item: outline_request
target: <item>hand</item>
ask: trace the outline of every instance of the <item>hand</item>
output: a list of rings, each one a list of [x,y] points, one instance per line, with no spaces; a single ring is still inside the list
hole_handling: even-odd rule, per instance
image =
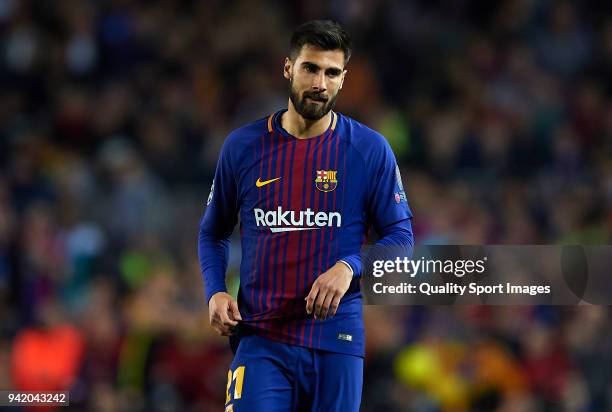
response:
[[[223,336],[231,336],[233,333],[233,328],[242,320],[237,303],[228,293],[222,292],[218,292],[212,296],[209,302],[209,309],[210,323],[214,330]]]
[[[319,276],[315,281],[306,299],[306,310],[308,314],[312,314],[314,306],[314,318],[323,320],[336,314],[340,301],[348,289],[353,278],[352,272],[347,265],[341,262],[337,262],[334,266]]]

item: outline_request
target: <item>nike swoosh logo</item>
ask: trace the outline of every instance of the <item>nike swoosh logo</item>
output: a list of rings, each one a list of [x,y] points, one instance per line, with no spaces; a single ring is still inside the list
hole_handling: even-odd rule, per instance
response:
[[[281,179],[281,177],[278,177],[276,178],[264,181],[260,181],[260,178],[257,179],[256,184],[257,187],[261,187]]]

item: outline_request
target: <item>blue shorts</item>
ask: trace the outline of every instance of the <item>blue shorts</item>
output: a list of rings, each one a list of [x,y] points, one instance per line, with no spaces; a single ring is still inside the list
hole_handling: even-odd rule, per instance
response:
[[[281,343],[254,335],[249,335],[241,339],[229,372],[226,396],[225,412],[312,412],[358,412],[360,406],[363,377],[363,357],[324,351]]]

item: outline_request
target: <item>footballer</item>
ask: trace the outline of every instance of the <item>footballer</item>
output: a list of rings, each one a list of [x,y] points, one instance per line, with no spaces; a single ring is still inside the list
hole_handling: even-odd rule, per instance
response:
[[[358,411],[361,400],[365,340],[359,279],[362,272],[360,250],[370,226],[380,235],[376,244],[409,250],[413,246],[412,217],[393,152],[383,136],[355,120],[332,110],[347,74],[346,67],[351,55],[350,39],[342,27],[334,21],[314,20],[299,26],[293,34],[282,72],[290,87],[287,107],[230,133],[222,147],[205,213],[200,223],[198,250],[212,327],[220,334],[230,336],[235,356],[228,372],[225,410],[237,412],[306,411]],[[239,218],[242,256],[237,302],[226,291],[225,277],[231,234]]]

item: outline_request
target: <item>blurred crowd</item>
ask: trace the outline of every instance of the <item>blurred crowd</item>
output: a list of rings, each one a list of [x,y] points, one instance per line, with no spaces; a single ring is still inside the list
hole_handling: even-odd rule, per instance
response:
[[[197,232],[222,139],[234,128],[286,106],[288,86],[281,75],[292,27],[308,19],[326,17],[340,21],[354,38],[355,50],[336,109],[382,132],[393,146],[402,170],[418,244],[610,244],[612,239],[612,8],[605,1],[386,1],[350,0],[272,1],[0,0],[0,389],[39,390],[70,390],[72,410],[105,411],[217,411],[223,408],[225,381],[231,356],[227,342],[210,329],[196,252]],[[365,307],[367,348],[363,411],[559,411],[598,412],[612,409],[612,324],[609,307],[584,306],[568,307]],[[232,248],[229,279],[234,291],[240,253],[237,241]]]

